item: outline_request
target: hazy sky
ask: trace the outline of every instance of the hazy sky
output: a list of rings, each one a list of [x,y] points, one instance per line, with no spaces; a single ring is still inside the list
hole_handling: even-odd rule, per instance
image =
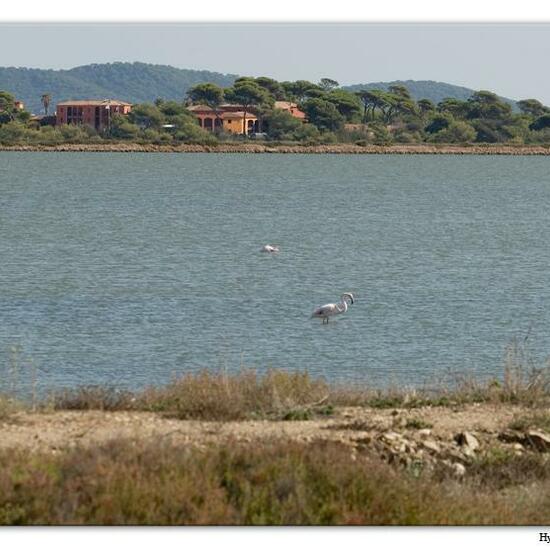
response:
[[[436,80],[478,89],[488,89],[514,99],[536,97],[550,106],[550,72],[547,68],[550,57],[550,24],[386,24],[232,24],[228,23],[182,24],[25,24],[0,24],[0,65],[41,68],[69,68],[90,63],[121,61],[139,61],[254,76],[266,75],[281,80],[332,78],[344,84],[401,79]]]

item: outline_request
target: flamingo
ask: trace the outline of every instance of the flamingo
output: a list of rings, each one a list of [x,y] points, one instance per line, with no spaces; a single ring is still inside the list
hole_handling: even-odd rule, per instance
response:
[[[330,317],[336,315],[347,312],[348,306],[347,300],[350,300],[350,305],[354,303],[354,299],[353,294],[347,292],[342,294],[340,302],[336,303],[332,303],[326,304],[315,309],[310,317],[323,318],[323,325],[326,321],[327,325]]]
[[[261,248],[261,252],[274,253],[276,253],[280,251],[278,245],[274,245],[266,244]]]

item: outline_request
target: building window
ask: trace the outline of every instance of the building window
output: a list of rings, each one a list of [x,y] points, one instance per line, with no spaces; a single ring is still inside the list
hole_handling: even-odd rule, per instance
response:
[[[83,107],[70,107],[70,105],[67,109],[67,124],[82,124],[83,120]]]

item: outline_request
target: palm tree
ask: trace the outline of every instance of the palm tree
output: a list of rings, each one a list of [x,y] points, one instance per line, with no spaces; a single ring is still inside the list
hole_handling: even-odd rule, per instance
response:
[[[46,93],[41,96],[41,101],[44,108],[45,116],[49,115],[48,114],[48,110],[50,103],[51,99],[51,95],[47,93]]]

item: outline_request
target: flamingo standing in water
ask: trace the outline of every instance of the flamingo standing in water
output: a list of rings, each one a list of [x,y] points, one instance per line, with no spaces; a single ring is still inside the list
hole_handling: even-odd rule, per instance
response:
[[[332,303],[326,304],[315,309],[310,317],[322,318],[324,324],[329,322],[329,318],[336,315],[341,314],[346,312],[348,308],[348,300],[350,301],[350,305],[354,303],[354,299],[353,294],[347,292],[342,294],[340,302],[336,303]]]

